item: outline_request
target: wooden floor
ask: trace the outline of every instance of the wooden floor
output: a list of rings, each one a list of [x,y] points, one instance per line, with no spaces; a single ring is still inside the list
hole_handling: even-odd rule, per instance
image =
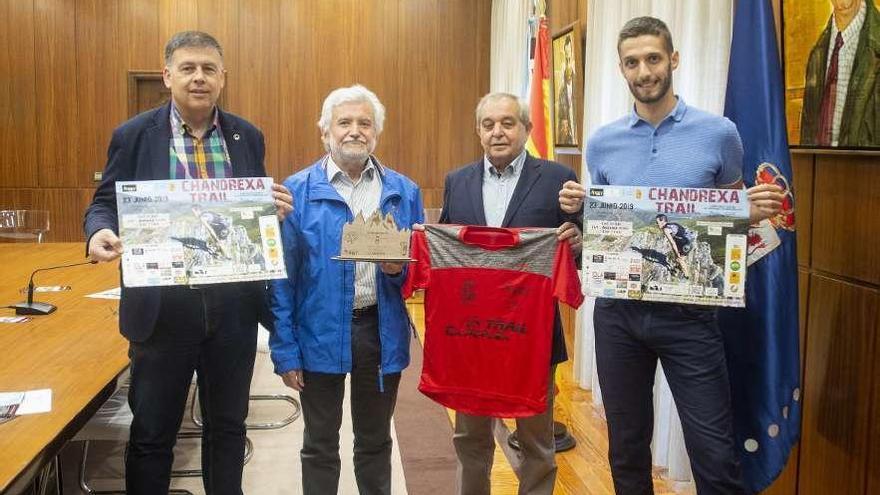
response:
[[[554,494],[567,495],[614,495],[607,457],[608,440],[605,422],[592,405],[591,393],[578,387],[572,378],[572,363],[568,361],[558,366],[556,381],[559,389],[554,410],[555,419],[564,423],[577,441],[577,446],[572,450],[557,455],[558,473]],[[496,445],[492,478],[492,495],[515,495],[517,491],[516,477],[503,451]],[[660,478],[660,472],[654,472],[654,490],[656,495],[681,495],[694,493],[690,486],[674,488]],[[419,298],[414,298],[408,305],[421,340],[424,336],[424,308]],[[505,422],[512,431],[515,427],[514,422]],[[454,411],[448,411],[452,423],[454,416]]]

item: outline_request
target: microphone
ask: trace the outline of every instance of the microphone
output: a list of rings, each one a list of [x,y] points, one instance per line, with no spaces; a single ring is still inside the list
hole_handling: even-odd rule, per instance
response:
[[[36,269],[31,274],[28,285],[27,297],[27,301],[16,304],[10,307],[15,308],[17,315],[47,315],[53,312],[58,308],[54,305],[49,303],[33,302],[34,286],[34,277],[37,272],[97,263],[96,261],[87,261],[85,262],[62,265]]]

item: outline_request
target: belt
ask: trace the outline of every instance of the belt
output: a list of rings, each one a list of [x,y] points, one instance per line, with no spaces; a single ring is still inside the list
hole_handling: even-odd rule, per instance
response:
[[[361,308],[357,308],[353,309],[352,314],[352,318],[355,319],[363,318],[375,314],[377,311],[378,307],[375,303],[374,305],[368,306]]]

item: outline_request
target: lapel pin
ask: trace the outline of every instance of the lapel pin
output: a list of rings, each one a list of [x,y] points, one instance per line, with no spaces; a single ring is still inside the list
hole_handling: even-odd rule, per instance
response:
[[[237,141],[241,138],[239,133],[234,133],[233,135],[233,139]]]

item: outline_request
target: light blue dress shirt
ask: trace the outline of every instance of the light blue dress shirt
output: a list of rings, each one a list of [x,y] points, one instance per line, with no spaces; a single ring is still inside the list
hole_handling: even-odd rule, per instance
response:
[[[497,227],[501,226],[514,191],[522,171],[526,156],[526,152],[524,149],[500,174],[488,159],[484,156],[484,170],[482,187],[484,211],[486,220],[488,226]]]

